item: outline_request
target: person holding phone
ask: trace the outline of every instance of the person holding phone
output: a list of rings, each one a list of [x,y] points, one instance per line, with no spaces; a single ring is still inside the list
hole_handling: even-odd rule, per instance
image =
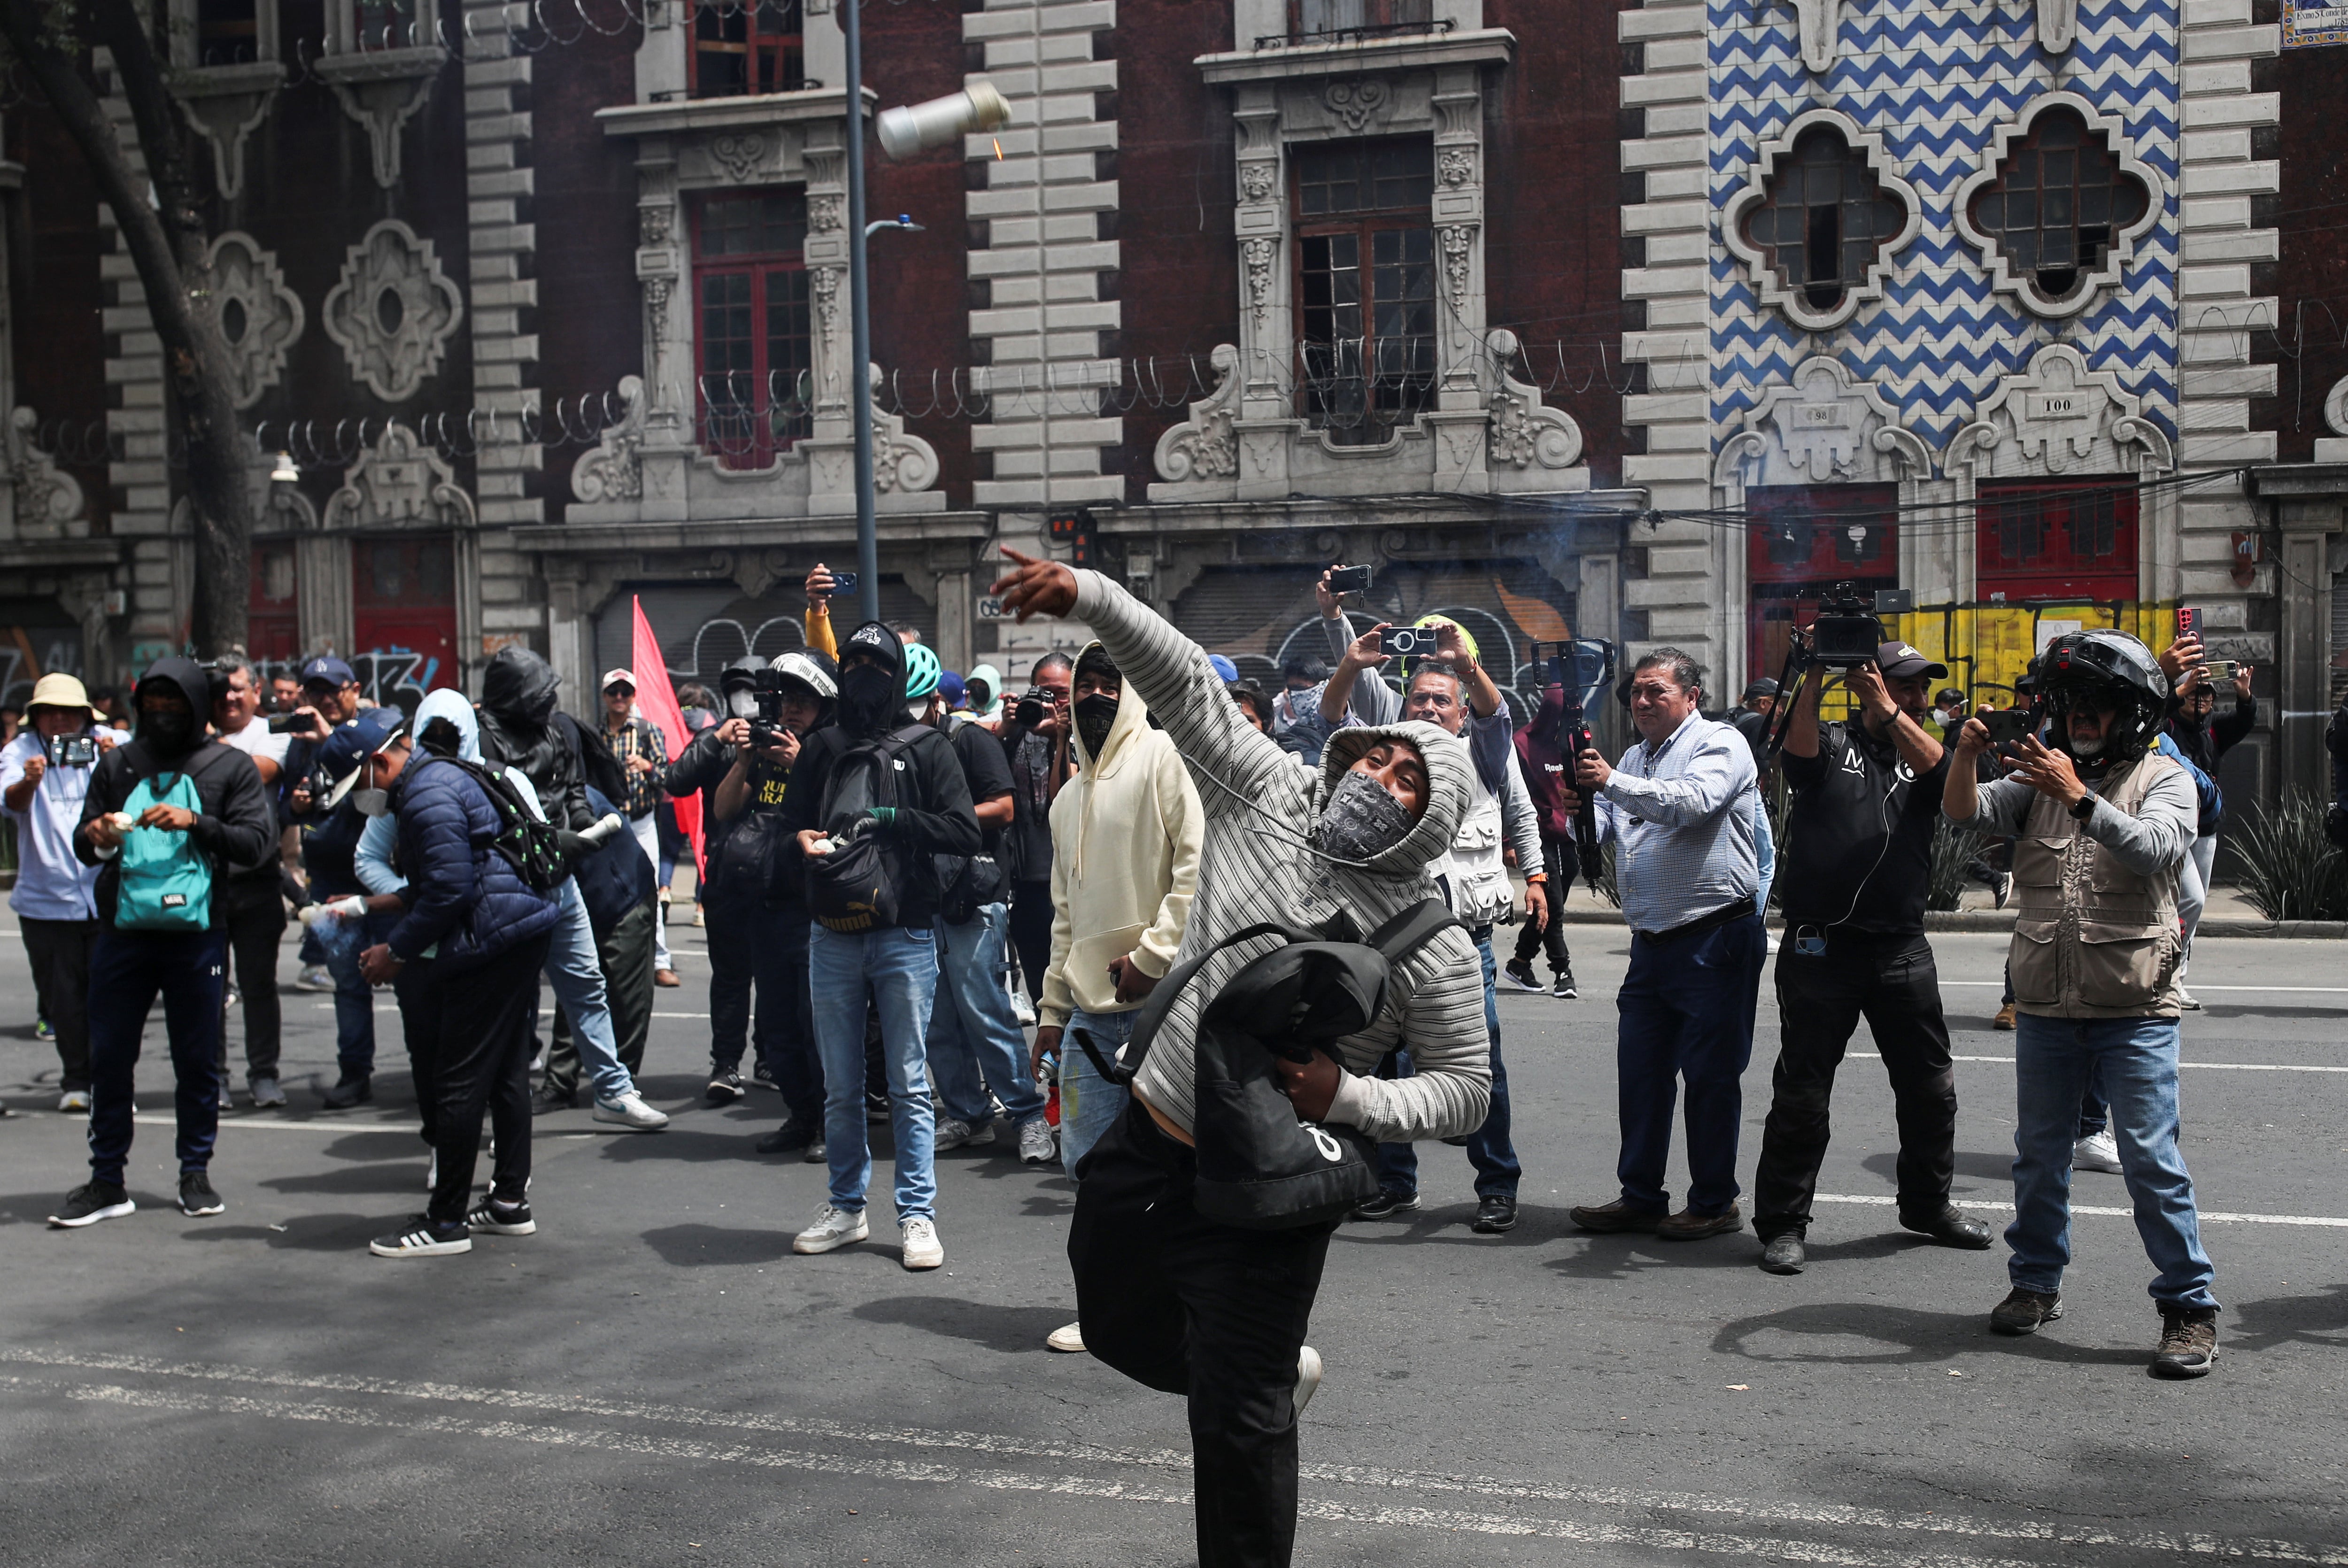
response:
[[[121,731],[100,727],[80,680],[56,671],[36,681],[26,713],[26,728],[0,750],[0,806],[15,826],[19,869],[8,903],[17,917],[40,1007],[60,1060],[60,1111],[87,1112],[91,1102],[88,1008],[90,960],[98,928],[95,892],[99,870],[78,860],[72,844],[98,758],[129,738]]]
[[[2193,631],[2184,634],[2161,656],[2161,665],[2176,688],[2162,729],[2180,752],[2210,780],[2212,788],[2199,817],[2188,860],[2205,897],[2181,912],[2185,923],[2185,964],[2188,967],[2224,822],[2224,797],[2217,780],[2222,758],[2250,733],[2258,722],[2258,704],[2252,693],[2253,667],[2246,664],[2235,664],[2230,682],[2233,699],[2229,712],[2219,717],[2217,685],[2208,678],[2203,645],[2199,635],[2199,611],[2194,611]],[[2187,1010],[2199,1010],[2201,1005],[2188,992],[2181,992],[2181,1006]]]

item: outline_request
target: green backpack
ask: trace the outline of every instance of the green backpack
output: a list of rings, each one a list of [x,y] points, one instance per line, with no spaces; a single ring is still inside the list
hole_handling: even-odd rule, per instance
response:
[[[126,835],[119,857],[115,920],[117,930],[177,932],[206,930],[211,924],[211,868],[190,832],[136,827]],[[203,807],[193,781],[184,772],[139,778],[122,810],[135,820],[154,803],[181,807],[201,815]],[[165,776],[170,780],[167,788],[156,788]]]

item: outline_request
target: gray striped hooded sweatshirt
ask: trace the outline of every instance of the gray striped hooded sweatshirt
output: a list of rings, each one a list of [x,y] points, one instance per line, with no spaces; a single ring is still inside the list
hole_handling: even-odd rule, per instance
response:
[[[1189,961],[1241,928],[1266,920],[1313,927],[1342,909],[1366,933],[1398,910],[1439,893],[1428,869],[1445,855],[1470,803],[1475,774],[1466,745],[1433,725],[1412,722],[1342,729],[1331,738],[1317,773],[1303,768],[1249,722],[1198,646],[1107,578],[1080,570],[1075,618],[1085,621],[1170,738],[1194,778],[1207,821],[1200,878],[1179,960]],[[1382,1141],[1464,1136],[1483,1124],[1490,1099],[1489,1054],[1479,958],[1468,935],[1453,926],[1423,947],[1395,972],[1382,1012],[1368,1029],[1338,1042],[1344,1076],[1327,1120],[1353,1126]],[[1334,782],[1375,743],[1406,739],[1425,758],[1430,784],[1426,812],[1401,841],[1360,867],[1333,864],[1309,852],[1313,828]],[[1148,1102],[1186,1130],[1193,1125],[1195,1033],[1200,1008],[1239,968],[1280,943],[1268,936],[1238,945],[1210,961],[1172,1006],[1132,1087]],[[1383,1057],[1400,1045],[1411,1049],[1417,1075],[1395,1080],[1372,1077]]]

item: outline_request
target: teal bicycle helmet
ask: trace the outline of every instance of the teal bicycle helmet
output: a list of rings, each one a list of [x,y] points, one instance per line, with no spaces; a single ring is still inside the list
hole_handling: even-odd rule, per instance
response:
[[[938,688],[942,666],[936,654],[925,644],[911,643],[904,647],[905,700],[910,703],[926,701]]]

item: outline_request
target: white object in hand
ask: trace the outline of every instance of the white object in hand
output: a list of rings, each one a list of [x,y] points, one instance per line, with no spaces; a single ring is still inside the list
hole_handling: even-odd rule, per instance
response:
[[[628,829],[625,820],[615,812],[608,812],[579,835],[582,841],[591,846],[599,847]]]
[[[133,829],[136,820],[130,813],[118,810],[109,814],[109,819],[118,831],[126,833]]]
[[[363,917],[366,912],[365,899],[357,895],[347,895],[326,902],[310,904],[303,909],[300,918],[305,926],[313,927],[330,920],[355,920]]]

